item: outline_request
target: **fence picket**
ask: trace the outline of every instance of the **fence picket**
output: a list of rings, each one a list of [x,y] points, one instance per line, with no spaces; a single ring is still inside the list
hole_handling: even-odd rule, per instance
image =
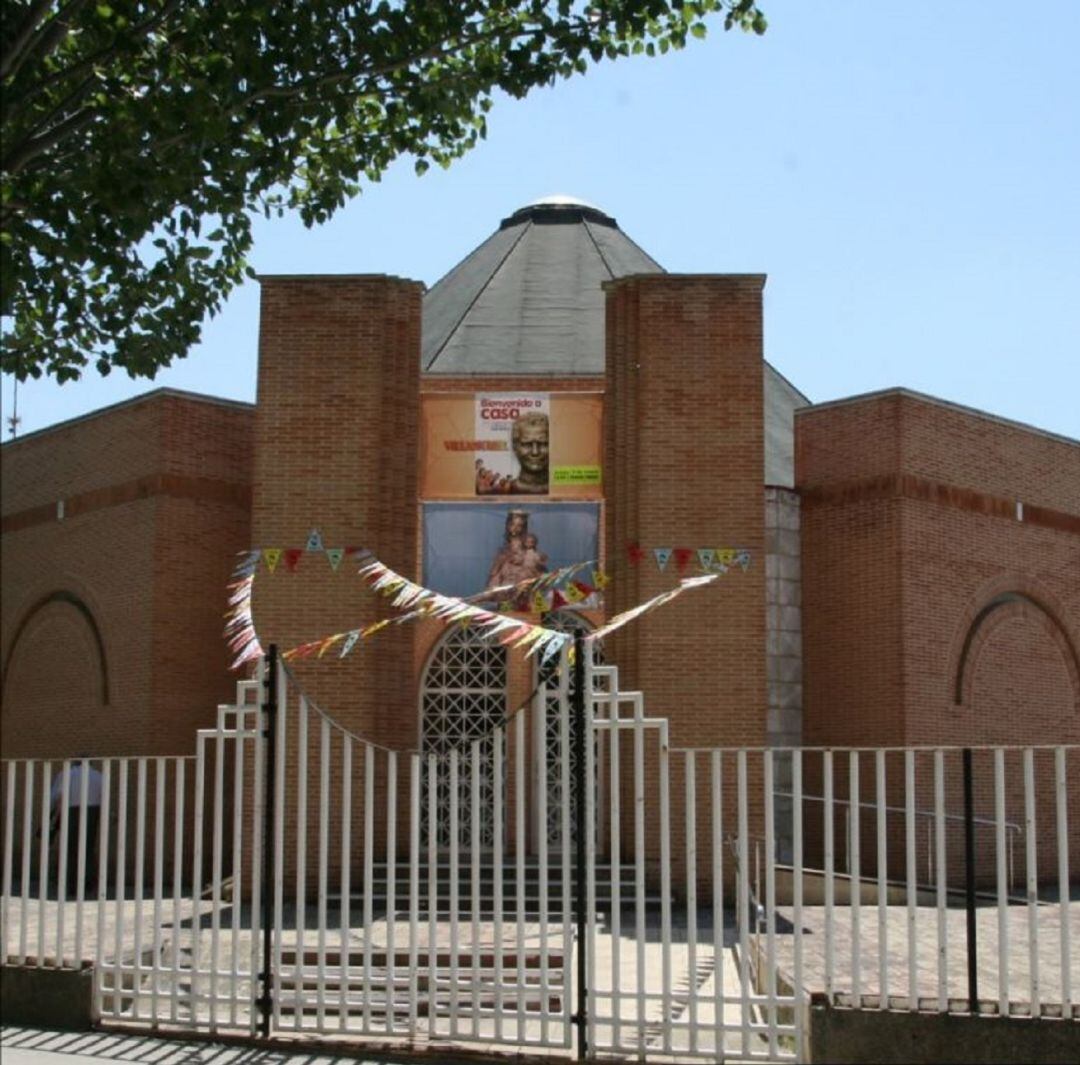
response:
[[[685,822],[685,835],[686,845],[685,864],[688,971],[691,981],[696,981],[698,964],[697,943],[697,834],[696,807],[697,803],[695,753],[689,750],[684,756]],[[695,1054],[698,1048],[697,1015],[698,995],[692,992],[688,1006],[688,1049],[691,1054]]]
[[[375,762],[374,748],[369,744],[364,744],[364,821],[363,920],[365,929],[370,929],[373,923],[374,867],[374,851],[375,845],[374,830]],[[367,934],[364,938],[363,957],[363,1025],[365,1033],[373,1031],[371,1005],[373,984],[372,965],[372,937]]]
[[[1026,747],[1022,752],[1023,764],[1026,853],[1026,891],[1028,915],[1029,969],[1030,974],[1029,997],[1031,1016],[1038,1017],[1041,1011],[1041,993],[1039,963],[1038,873],[1037,864],[1037,825],[1035,813],[1034,751]]]
[[[110,837],[110,812],[112,768],[112,759],[104,759],[102,769],[97,896],[97,926],[94,959],[95,972],[94,989],[95,1006],[98,1016],[104,1015],[104,1004],[103,985],[105,974],[105,921],[108,880],[108,861]]]
[[[9,940],[11,921],[11,911],[13,855],[13,848],[15,829],[15,804],[17,768],[18,763],[13,762],[6,764],[6,791],[4,811],[3,890],[2,945],[2,953],[0,959],[6,964],[9,957]],[[23,834],[27,835],[24,824]]]
[[[318,857],[317,940],[316,1015],[319,1030],[325,1030],[326,1020],[326,958],[328,915],[327,904],[329,869],[329,836],[330,820],[329,805],[331,742],[330,723],[326,718],[320,718],[318,840]]]
[[[158,757],[154,764],[155,795],[153,880],[154,886],[154,896],[152,904],[153,931],[152,935],[151,1014],[155,1019],[158,1015],[159,973],[162,945],[161,924],[164,878],[164,825],[166,777],[165,773],[166,759]],[[85,783],[86,776],[84,772],[83,777]]]
[[[1058,876],[1061,974],[1062,984],[1062,1015],[1066,1018],[1073,1016],[1072,984],[1071,980],[1072,960],[1070,937],[1069,904],[1070,898],[1068,814],[1068,798],[1065,748],[1060,747],[1055,750],[1055,817],[1057,832]]]
[[[59,814],[58,864],[57,881],[57,915],[54,965],[61,968],[64,964],[64,943],[65,919],[67,912],[66,900],[67,886],[68,836],[70,825],[70,799],[69,795],[71,768],[71,762],[65,759],[62,764],[60,783],[59,809],[53,812]],[[54,806],[51,793],[48,798],[50,807]]]
[[[176,1024],[179,1020],[180,959],[181,955],[180,932],[182,924],[184,829],[185,823],[184,813],[186,761],[178,758],[176,762],[174,781],[173,874],[173,938],[170,1007],[170,1021]],[[104,801],[107,785],[103,785],[102,831],[103,836],[102,853],[107,849],[106,825],[107,817]],[[99,923],[103,915],[104,903],[99,884]],[[198,934],[193,914],[192,923],[192,935]],[[251,968],[254,974],[255,968],[254,962]]]
[[[24,764],[24,790],[22,856],[20,876],[21,897],[20,902],[20,917],[18,961],[22,964],[28,963],[28,930],[29,926],[27,901],[30,895],[30,885],[32,846],[33,802],[33,789],[35,770],[35,763],[28,761]]]
[[[504,1000],[503,995],[504,969],[503,920],[503,849],[504,811],[502,783],[504,779],[503,756],[504,733],[501,727],[496,727],[493,732],[493,777],[496,782],[493,799],[493,825],[494,837],[492,858],[493,874],[494,1006],[494,1038],[497,1043],[503,1041],[503,1020]]]
[[[387,884],[387,902],[386,906],[387,926],[386,1007],[385,1025],[387,1034],[392,1034],[395,1026],[396,986],[396,960],[397,950],[396,931],[397,795],[397,753],[392,751],[387,754],[386,782],[387,798],[386,840],[385,853]]]
[[[1009,910],[1005,820],[1006,816],[1005,767],[1004,750],[996,750],[994,754],[995,836],[996,844],[996,870],[998,933],[998,1006],[1000,1015],[1006,1016],[1010,1013],[1008,960],[1009,956]]]
[[[713,750],[710,759],[712,849],[714,995],[713,999],[714,1017],[714,1049],[718,1058],[722,1061],[725,1038],[724,1012],[726,991],[724,971],[724,912],[723,847],[722,751]]]
[[[344,1032],[348,1027],[348,996],[350,980],[351,945],[350,941],[351,885],[350,879],[351,849],[352,781],[352,738],[347,733],[343,737],[341,760],[341,831],[340,888],[339,959],[340,976],[338,1001],[339,1019],[338,1028]]]

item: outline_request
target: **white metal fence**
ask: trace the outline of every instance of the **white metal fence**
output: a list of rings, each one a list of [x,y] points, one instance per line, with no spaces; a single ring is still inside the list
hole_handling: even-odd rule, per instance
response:
[[[237,704],[219,709],[216,728],[199,732],[195,756],[2,763],[2,950],[8,965],[94,965],[96,1002],[104,1022],[258,1034],[287,1032],[573,1050],[577,1031],[589,1054],[779,1060],[803,1057],[808,998],[816,992],[858,1008],[954,1011],[978,1012],[1080,1017],[1073,995],[1080,981],[1080,896],[1069,884],[1080,846],[1076,748],[801,750],[676,748],[667,719],[647,716],[642,694],[620,691],[615,667],[588,667],[582,789],[571,785],[571,711],[564,660],[557,744],[550,743],[551,698],[545,692],[485,739],[437,753],[391,751],[350,734],[312,706],[278,665],[276,704],[264,706],[263,677],[239,684]],[[584,911],[578,911],[576,837],[569,804],[547,805],[574,792],[585,796]],[[459,831],[427,831],[447,818]],[[575,978],[583,958],[585,996]]]

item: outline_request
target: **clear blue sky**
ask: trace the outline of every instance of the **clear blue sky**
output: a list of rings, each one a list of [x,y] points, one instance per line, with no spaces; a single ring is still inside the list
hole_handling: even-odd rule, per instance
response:
[[[292,219],[258,224],[253,262],[260,272],[386,272],[432,283],[492,232],[503,217],[537,197],[561,192],[594,202],[616,217],[622,228],[671,272],[765,272],[766,357],[815,402],[900,385],[1075,437],[1080,429],[1080,1],[1018,5],[1012,0],[957,0],[943,5],[889,0],[763,0],[771,28],[763,39],[721,30],[679,53],[600,66],[582,78],[494,107],[488,141],[451,169],[416,178],[405,161],[321,229],[309,231]],[[150,381],[90,376],[63,386],[30,382],[19,389],[24,434],[163,385],[251,401],[255,393],[259,287],[252,281],[234,295],[189,357]],[[12,379],[3,378],[4,416],[11,413]]]

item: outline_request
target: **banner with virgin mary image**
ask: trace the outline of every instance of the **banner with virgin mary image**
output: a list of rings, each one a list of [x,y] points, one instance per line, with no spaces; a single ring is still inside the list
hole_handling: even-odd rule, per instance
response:
[[[517,500],[506,503],[425,503],[423,509],[423,583],[432,590],[451,596],[467,597],[494,586],[518,583],[569,565],[599,559],[599,505],[595,503],[533,503]]]

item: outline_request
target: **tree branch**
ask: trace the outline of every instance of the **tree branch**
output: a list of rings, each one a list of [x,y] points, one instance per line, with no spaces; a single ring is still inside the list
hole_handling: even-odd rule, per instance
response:
[[[131,41],[148,36],[169,18],[180,6],[180,0],[171,0],[157,15],[125,30],[122,38],[118,35],[113,44],[76,63],[70,67],[56,71],[29,87],[21,99],[20,103],[31,99],[42,91],[65,79],[72,79],[114,57],[123,49],[119,41],[124,40],[123,50],[127,48]]]
[[[6,145],[10,144],[6,154],[0,152],[0,168],[8,172],[7,157],[17,156],[23,146],[41,131],[50,129],[61,116],[71,111],[94,81],[92,74],[73,89],[43,117],[34,122],[30,127],[20,132],[12,145],[10,131],[5,138]],[[11,170],[12,175],[17,171]]]
[[[32,160],[73,134],[87,127],[97,118],[98,112],[93,108],[77,111],[45,133],[25,140],[12,151],[10,155],[3,158],[0,167],[10,175],[15,176]]]
[[[15,62],[19,59],[40,22],[45,16],[52,0],[37,0],[36,4],[29,10],[19,29],[0,58],[0,80],[5,79]]]
[[[14,56],[2,76],[4,80],[15,75],[28,57],[43,49],[47,55],[70,30],[67,19],[85,5],[86,0],[68,0],[67,4],[58,11],[52,19],[46,22],[38,28],[29,42],[25,44],[19,53]]]
[[[363,79],[365,86],[377,79],[399,72],[421,62],[452,57],[471,47],[490,41],[508,31],[508,27],[500,27],[462,38],[455,46],[446,47],[446,38],[441,39],[427,49],[387,64],[350,71],[337,71],[290,85],[269,85],[252,92],[224,113],[224,118],[229,119],[240,117],[254,103],[273,98],[296,98],[314,90],[321,89],[346,81]],[[515,39],[542,36],[548,31],[538,26],[528,30],[518,27],[512,34]],[[185,132],[158,143],[157,148],[166,150],[190,138],[190,134]],[[578,25],[586,27],[586,20],[577,18]],[[366,90],[358,89],[353,95],[364,95]]]

